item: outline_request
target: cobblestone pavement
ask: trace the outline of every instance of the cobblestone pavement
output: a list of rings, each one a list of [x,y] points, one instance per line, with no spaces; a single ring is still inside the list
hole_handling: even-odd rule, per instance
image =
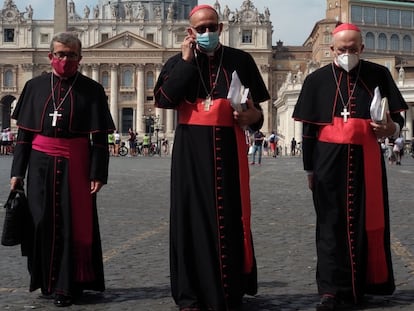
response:
[[[99,214],[103,247],[107,290],[103,293],[86,292],[82,300],[67,309],[72,310],[118,310],[163,311],[177,310],[170,295],[168,251],[169,193],[170,157],[165,157],[111,158],[109,184],[102,189],[98,201]],[[300,158],[284,157],[274,159],[265,157],[261,166],[251,166],[251,180],[253,211],[252,224],[259,275],[259,294],[254,297],[246,297],[243,311],[288,310],[314,310],[318,300],[315,283],[315,265],[316,261],[314,240],[315,218],[310,193],[307,189],[305,176]],[[414,159],[406,155],[401,166],[388,166],[392,227],[392,247],[397,289],[392,297],[367,297],[367,303],[351,310],[414,310],[414,215],[412,211],[414,195]],[[21,257],[19,248],[0,246],[0,310],[55,309],[52,301],[39,298],[39,292],[28,293],[29,280],[25,259]],[[8,192],[11,157],[0,157],[0,202],[5,202]],[[3,223],[4,212],[0,210],[0,222]]]

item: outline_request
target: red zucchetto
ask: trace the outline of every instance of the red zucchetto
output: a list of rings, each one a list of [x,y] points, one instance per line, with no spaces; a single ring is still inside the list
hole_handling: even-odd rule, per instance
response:
[[[343,23],[336,27],[332,32],[332,34],[335,34],[342,31],[347,30],[353,30],[359,32],[360,32],[360,30],[356,25],[349,23]]]
[[[213,10],[215,13],[216,11],[212,6],[205,4],[200,4],[202,5],[198,5],[193,8],[189,14],[189,18],[190,17],[196,12],[202,9],[207,9],[205,8]]]

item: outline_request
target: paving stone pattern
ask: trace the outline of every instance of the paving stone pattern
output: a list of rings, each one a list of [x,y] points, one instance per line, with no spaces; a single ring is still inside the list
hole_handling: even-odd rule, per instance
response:
[[[83,298],[67,310],[116,310],[163,311],[177,310],[170,294],[168,248],[170,157],[153,157],[117,158],[113,157],[110,161],[109,183],[101,190],[98,200],[98,208],[104,256],[104,265],[107,290],[102,293],[86,292]],[[314,242],[315,218],[310,192],[307,188],[306,177],[302,169],[301,157],[264,157],[261,166],[251,166],[252,214],[252,226],[259,277],[259,293],[254,297],[246,297],[243,311],[288,310],[314,310],[319,299],[316,293],[315,276],[316,255]],[[414,310],[414,214],[412,210],[414,198],[414,159],[405,155],[401,166],[388,166],[388,171],[391,209],[393,258],[397,287],[395,295],[387,297],[368,297],[363,305],[345,310]],[[39,298],[39,291],[28,292],[29,279],[25,258],[21,257],[19,247],[0,247],[0,310],[56,309],[52,300]],[[0,202],[5,202],[8,194],[11,157],[0,157]],[[4,211],[0,209],[0,223],[3,223]]]

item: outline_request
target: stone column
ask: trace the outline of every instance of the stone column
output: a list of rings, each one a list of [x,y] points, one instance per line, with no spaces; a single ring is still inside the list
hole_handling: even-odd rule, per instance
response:
[[[93,64],[91,65],[92,67],[92,79],[98,82],[99,82],[100,78],[99,80],[99,65],[97,64]]]
[[[114,122],[117,129],[119,129],[118,110],[118,65],[116,64],[111,64],[111,75],[110,80],[111,80],[110,101],[110,111]]]
[[[272,104],[270,100],[267,101],[260,104],[263,110],[264,122],[263,121],[262,131],[268,133],[272,131]],[[268,90],[269,90],[269,78],[270,66],[266,64],[260,66],[260,69],[262,77],[266,85]]]
[[[164,115],[165,109],[160,108],[156,108],[155,111],[156,116],[160,117],[159,118],[158,124],[161,126],[161,132],[165,132],[166,128],[165,120],[164,119]],[[162,66],[161,64],[156,64],[155,67],[155,82],[158,79]]]
[[[67,0],[55,0],[54,3],[54,33],[63,32],[67,31],[67,25],[68,23],[67,18]]]
[[[81,73],[86,76],[89,76],[89,66],[85,64],[80,65],[81,67]]]
[[[136,101],[136,118],[137,130],[139,134],[146,132],[145,131],[145,125],[144,121],[143,116],[145,113],[144,109],[145,97],[145,80],[144,73],[145,65],[143,64],[138,64],[136,67],[137,74],[136,89],[137,94]]]
[[[410,103],[408,103],[409,107],[407,111],[406,110],[405,126],[407,129],[406,136],[406,140],[411,140],[414,136],[413,120],[414,118],[414,106],[410,106]]]

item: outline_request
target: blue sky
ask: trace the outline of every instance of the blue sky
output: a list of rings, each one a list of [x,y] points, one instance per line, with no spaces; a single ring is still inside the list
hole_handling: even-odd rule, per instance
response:
[[[254,6],[262,13],[267,6],[269,8],[271,15],[270,17],[273,25],[273,37],[272,44],[275,45],[276,41],[280,40],[284,42],[284,45],[302,45],[312,30],[315,23],[324,18],[326,7],[326,0],[251,0]],[[53,19],[54,0],[15,0],[15,4],[22,13],[30,3],[34,11],[34,19]],[[86,4],[92,9],[100,0],[73,0],[75,4],[75,8],[79,15],[83,15],[83,10]],[[231,10],[239,9],[244,0],[218,0],[222,8],[227,4]],[[214,4],[216,0],[199,0],[199,3]]]

